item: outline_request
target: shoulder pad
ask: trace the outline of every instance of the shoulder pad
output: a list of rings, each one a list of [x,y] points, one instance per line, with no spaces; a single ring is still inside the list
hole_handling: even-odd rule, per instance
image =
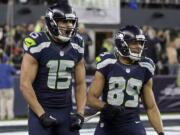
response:
[[[84,53],[84,42],[82,37],[78,34],[75,35],[77,36],[72,37],[71,41],[72,47],[78,51],[80,53]]]
[[[76,43],[71,43],[72,47],[80,53],[84,53],[84,48],[80,46]]]
[[[102,62],[103,60],[111,58],[109,59],[115,59],[115,56],[112,54],[108,52],[104,52],[100,54],[98,54],[100,55],[96,57],[96,63]]]
[[[39,52],[43,49],[47,47],[49,47],[50,43],[50,42],[45,34],[41,32],[42,33],[37,33],[33,32],[29,34],[29,36],[25,38],[23,43],[23,47],[25,51],[30,50],[30,52],[34,53]]]
[[[96,57],[97,69],[98,69],[108,66],[109,64],[113,64],[117,62],[117,60],[114,55],[110,53],[105,52]]]
[[[33,46],[36,46],[37,45],[36,41],[32,38],[30,37],[26,37],[24,40],[23,45],[25,50],[29,50],[27,49]]]
[[[139,61],[139,65],[142,67],[147,68],[154,76],[155,69],[155,65],[152,59],[151,59],[147,57],[144,58]]]
[[[82,37],[82,36],[79,35],[81,34],[76,34],[76,35],[72,37],[71,42],[74,43],[78,44],[79,46],[84,48],[84,41]]]
[[[77,33],[75,37],[80,38],[78,39],[83,40],[83,37],[79,34]]]
[[[48,39],[46,34],[43,32],[31,32],[29,35],[30,38],[35,40],[37,43],[42,42]]]

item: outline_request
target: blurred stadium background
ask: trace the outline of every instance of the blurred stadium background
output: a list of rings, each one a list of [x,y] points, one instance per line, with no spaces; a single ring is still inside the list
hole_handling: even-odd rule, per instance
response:
[[[90,38],[85,45],[85,54],[87,74],[87,81],[88,87],[91,82],[92,76],[95,70],[95,58],[101,52],[105,50],[111,52],[113,44],[112,37],[114,32],[121,26],[128,24],[138,25],[143,29],[147,36],[148,40],[144,55],[152,58],[156,65],[156,73],[154,77],[154,92],[157,103],[161,111],[166,133],[166,135],[180,135],[180,72],[179,68],[180,58],[180,0],[68,0],[69,2],[74,8],[79,18],[79,29],[85,29],[86,34],[88,34]],[[3,54],[7,56],[9,63],[17,69],[17,75],[13,76],[15,95],[14,106],[15,118],[12,120],[4,120],[0,121],[0,135],[13,135],[18,133],[20,135],[27,135],[27,106],[19,90],[19,81],[20,67],[23,53],[22,46],[22,41],[25,36],[31,32],[34,31],[38,32],[45,29],[44,20],[43,16],[48,6],[59,1],[57,0],[0,0],[0,49],[3,50]],[[83,130],[81,131],[82,135],[92,135],[98,119],[97,117],[85,124]],[[150,126],[145,115],[142,106],[142,120],[146,127],[148,135],[154,135],[156,134]],[[85,112],[88,114],[92,114],[95,112],[87,107]]]

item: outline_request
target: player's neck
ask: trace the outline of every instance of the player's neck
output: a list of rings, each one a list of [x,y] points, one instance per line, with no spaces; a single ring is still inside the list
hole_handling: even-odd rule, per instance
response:
[[[128,58],[123,57],[119,57],[119,61],[123,64],[128,65],[130,65],[134,63],[134,61],[133,61]]]
[[[48,35],[51,40],[52,41],[56,43],[57,44],[61,44],[65,45],[69,43],[70,42],[62,42],[62,41],[55,38],[53,38],[55,37],[50,34],[52,33],[47,32]]]

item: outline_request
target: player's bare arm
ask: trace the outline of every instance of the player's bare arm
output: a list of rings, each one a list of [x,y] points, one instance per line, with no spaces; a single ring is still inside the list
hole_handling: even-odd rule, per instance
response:
[[[87,97],[86,99],[86,83],[85,74],[85,70],[84,59],[82,59],[75,67],[75,96],[77,107],[77,112],[83,114],[84,114],[84,112],[86,101]]]
[[[44,112],[44,110],[40,104],[39,103],[36,96],[32,86],[32,84],[36,76],[38,68],[38,64],[36,60],[30,55],[28,53],[24,53],[26,54],[24,55],[21,67],[20,85],[20,88],[25,99],[29,105],[32,110],[36,113],[36,115],[40,117]]]
[[[105,104],[106,103],[101,100],[99,100],[100,95],[101,96],[105,81],[105,79],[103,75],[101,75],[103,74],[97,71],[95,74],[95,76],[92,82],[88,93],[87,102],[88,106],[89,106],[95,109],[100,110],[104,107]]]
[[[152,87],[153,86],[152,77],[146,84],[143,89],[143,97],[142,97],[145,108],[147,112],[148,117],[151,124],[158,134],[159,133],[164,132],[163,130],[163,126],[160,113],[158,107],[157,107],[153,92]]]

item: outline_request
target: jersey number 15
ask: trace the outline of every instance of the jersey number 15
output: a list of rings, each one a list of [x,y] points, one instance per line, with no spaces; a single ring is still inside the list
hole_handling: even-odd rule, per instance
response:
[[[72,78],[72,69],[74,66],[74,61],[66,60],[52,60],[47,63],[47,67],[49,68],[48,78],[47,85],[49,88],[58,90],[59,89],[69,89],[71,84]]]

